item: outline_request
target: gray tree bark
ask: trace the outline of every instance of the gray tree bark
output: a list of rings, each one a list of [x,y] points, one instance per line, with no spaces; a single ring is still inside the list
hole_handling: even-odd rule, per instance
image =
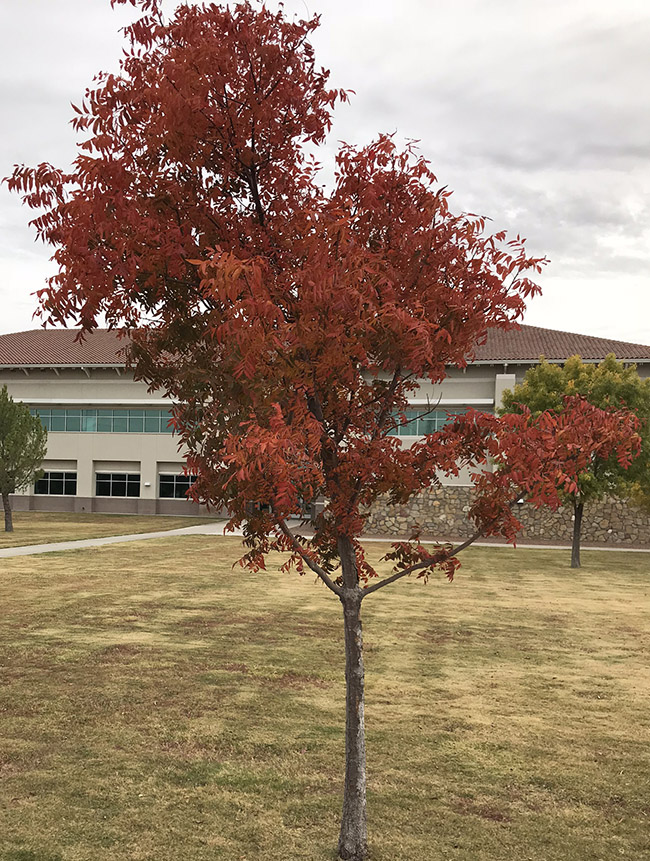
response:
[[[585,503],[574,501],[574,516],[571,561],[571,568],[577,568],[581,567],[580,554],[581,528],[584,505]]]
[[[344,618],[346,662],[346,759],[343,806],[338,849],[340,858],[346,861],[365,861],[368,851],[366,804],[366,761],[364,707],[364,677],[361,608],[362,592],[359,586],[355,555],[352,544],[347,538],[339,538],[339,550],[342,566],[344,586],[341,598]]]
[[[8,494],[2,494],[2,499],[4,511],[5,532],[13,532],[13,522],[12,511]]]

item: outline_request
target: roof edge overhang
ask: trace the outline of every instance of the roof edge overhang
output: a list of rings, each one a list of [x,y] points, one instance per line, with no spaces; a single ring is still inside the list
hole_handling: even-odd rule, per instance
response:
[[[30,370],[63,370],[67,369],[74,370],[99,369],[107,369],[111,370],[117,368],[123,369],[127,367],[125,363],[116,363],[110,363],[94,364],[88,363],[58,364],[54,363],[36,364],[19,363],[13,364],[0,364],[0,370],[21,370],[25,369]]]
[[[502,358],[498,359],[476,360],[467,363],[467,367],[478,365],[484,366],[515,365],[535,365],[540,364],[540,358],[532,359],[510,358]],[[625,363],[642,364],[646,364],[650,363],[650,358],[636,358],[616,356],[617,361]],[[544,356],[545,361],[551,363],[559,363],[566,362],[573,356],[561,357],[552,357]],[[605,357],[595,358],[586,358],[581,356],[581,362],[588,364],[598,364],[604,361]]]
[[[168,406],[173,403],[170,398],[122,398],[118,397],[106,398],[31,398],[27,396],[13,399],[17,402],[36,407],[54,407],[64,409],[69,406],[74,407],[86,406],[91,408],[101,406],[122,406],[127,407]]]

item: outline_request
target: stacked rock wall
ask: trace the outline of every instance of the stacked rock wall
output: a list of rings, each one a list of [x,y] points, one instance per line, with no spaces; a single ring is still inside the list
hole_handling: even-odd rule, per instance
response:
[[[473,531],[473,525],[467,518],[473,491],[471,487],[448,486],[422,492],[407,504],[393,506],[382,500],[375,503],[367,519],[366,533],[401,537],[408,536],[414,528],[419,528],[422,537],[447,539],[468,537]],[[582,541],[587,544],[650,545],[650,514],[622,500],[605,500],[585,506],[582,528]],[[554,512],[546,508],[538,509],[524,503],[518,506],[516,512],[523,526],[520,537],[531,541],[570,542],[573,528],[571,510],[565,506]]]

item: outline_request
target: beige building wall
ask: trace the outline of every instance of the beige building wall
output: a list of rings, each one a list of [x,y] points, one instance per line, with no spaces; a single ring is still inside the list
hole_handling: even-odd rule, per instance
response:
[[[429,381],[421,381],[417,392],[409,400],[414,409],[423,409],[436,408],[440,410],[447,408],[466,407],[493,412],[502,404],[502,396],[505,389],[512,388],[516,382],[515,373],[501,373],[503,365],[470,365],[465,370],[451,369],[447,378],[440,384],[434,386]],[[442,484],[448,486],[469,487],[473,485],[470,468],[462,468],[457,476],[450,477],[439,475]],[[419,440],[419,436],[400,436],[402,444],[409,447]]]
[[[115,511],[147,513],[199,513],[199,507],[182,499],[159,499],[159,475],[182,474],[185,460],[175,437],[166,433],[115,433],[50,431],[44,470],[77,472],[77,496],[73,497],[35,495],[31,488],[16,496],[15,507],[85,511]],[[155,392],[148,392],[146,383],[134,381],[131,373],[122,367],[87,367],[81,368],[0,368],[0,386],[6,384],[11,397],[35,408],[114,409],[169,409],[169,401]],[[531,363],[500,363],[474,363],[463,370],[451,369],[447,378],[437,386],[423,380],[410,399],[413,410],[436,408],[441,410],[467,406],[492,411],[500,407],[503,392],[522,380]],[[95,495],[95,477],[98,472],[138,473],[141,477],[139,498],[99,497]],[[469,471],[465,469],[454,479],[442,479],[444,484],[466,487],[471,485]],[[399,436],[403,445],[411,446],[420,438],[415,436]],[[639,363],[638,369],[642,377],[650,376],[650,364]]]
[[[159,499],[159,474],[181,474],[185,463],[176,437],[169,433],[114,433],[49,431],[47,455],[42,468],[47,471],[77,472],[77,497],[53,495],[36,495],[30,487],[16,495],[14,502],[16,509],[96,511],[153,514],[158,513],[195,514],[206,510],[183,499]],[[170,409],[170,402],[159,394],[148,392],[146,384],[134,381],[131,373],[121,368],[30,369],[0,369],[0,386],[6,384],[13,399],[38,409]],[[95,476],[99,471],[140,474],[140,498],[112,497],[98,497],[95,492]]]

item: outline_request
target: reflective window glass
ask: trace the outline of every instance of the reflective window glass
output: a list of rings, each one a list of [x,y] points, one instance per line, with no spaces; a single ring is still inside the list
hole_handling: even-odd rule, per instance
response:
[[[110,474],[96,474],[96,496],[111,496],[111,479]]]
[[[64,484],[63,477],[62,473],[52,473],[50,476],[50,483],[49,492],[50,494],[63,495],[64,489]]]
[[[438,424],[436,415],[435,414],[424,416],[418,420],[418,435],[421,435],[433,433],[438,429]]]
[[[48,494],[49,482],[46,474],[35,483],[35,494]]]
[[[409,436],[420,436],[441,430],[447,423],[453,421],[457,416],[465,413],[467,408],[462,407],[440,407],[429,410],[423,408],[419,410],[409,410],[405,412],[406,423],[395,427],[390,431],[390,435]],[[394,415],[395,421],[399,421],[399,417]]]
[[[145,432],[154,433],[160,433],[160,413],[157,411],[146,411],[144,419],[144,426]]]
[[[170,498],[185,499],[191,486],[196,480],[196,476],[188,476],[183,474],[175,475],[159,475],[159,498]]]
[[[130,416],[128,419],[128,431],[132,433],[142,433],[144,430],[144,418],[141,416]]]
[[[76,495],[77,479],[77,474],[74,472],[51,471],[53,472],[45,472],[42,477],[35,484],[34,492],[38,495]]]
[[[99,410],[98,412],[97,421],[97,432],[107,432],[109,433],[113,431],[113,420],[111,415],[101,415]]]
[[[31,414],[39,417],[44,427],[49,431],[55,432],[114,433],[172,433],[174,429],[167,425],[171,419],[170,410],[150,409],[129,409],[125,408],[113,409],[42,409],[32,408]]]
[[[127,475],[127,491],[126,495],[129,497],[140,497],[140,475]]]
[[[127,482],[126,475],[122,474],[112,474],[112,486],[111,495],[113,496],[126,497]]]
[[[139,497],[140,493],[140,474],[112,473],[96,473],[96,495],[101,496],[124,497]]]
[[[83,432],[97,432],[97,412],[94,410],[83,410],[82,424],[81,428]]]

